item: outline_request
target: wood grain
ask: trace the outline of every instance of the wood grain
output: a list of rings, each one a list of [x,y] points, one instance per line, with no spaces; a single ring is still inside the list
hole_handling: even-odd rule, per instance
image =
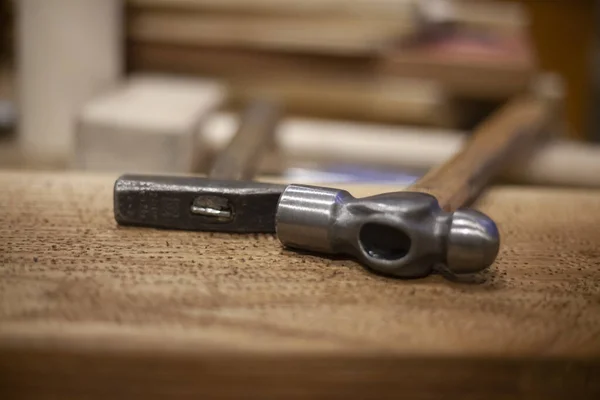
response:
[[[503,399],[526,398],[597,398],[600,393],[600,252],[597,245],[600,220],[600,191],[499,187],[489,191],[477,205],[496,220],[504,240],[500,254],[490,272],[463,282],[450,282],[439,276],[413,281],[391,280],[371,274],[351,260],[288,252],[272,236],[183,232],[117,227],[112,214],[112,186],[116,176],[60,174],[0,173],[0,348],[0,391],[4,398],[198,398],[202,396],[228,398],[399,398]],[[357,196],[399,189],[395,187],[346,187]]]
[[[443,209],[453,211],[464,206],[478,195],[490,180],[508,167],[520,157],[525,157],[532,153],[537,142],[547,133],[555,111],[550,102],[540,96],[526,94],[513,99],[487,119],[473,132],[471,139],[466,142],[460,152],[447,162],[440,165],[429,172],[408,189],[435,195]]]

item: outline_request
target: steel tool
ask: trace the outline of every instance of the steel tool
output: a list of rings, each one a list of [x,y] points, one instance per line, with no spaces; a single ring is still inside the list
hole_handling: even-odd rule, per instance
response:
[[[278,103],[265,99],[252,102],[243,114],[238,131],[227,147],[219,156],[213,165],[208,178],[163,176],[125,175],[117,179],[114,188],[114,212],[117,222],[121,224],[176,229],[233,232],[274,232],[275,215],[274,211],[285,186],[254,182],[245,182],[240,179],[250,179],[254,174],[261,154],[273,144],[275,129],[281,114],[281,109]]]
[[[274,185],[254,182],[224,181],[196,178],[165,178],[130,176],[120,177],[115,187],[115,214],[118,222],[169,228],[246,232],[276,232],[282,244],[289,247],[332,254],[350,254],[371,269],[387,275],[408,278],[427,276],[437,264],[457,274],[481,271],[493,263],[499,250],[499,234],[495,223],[486,215],[471,209],[459,209],[478,195],[490,178],[509,163],[512,155],[528,153],[537,139],[545,133],[551,111],[545,97],[528,94],[514,99],[483,123],[476,131],[460,153],[443,165],[433,170],[405,191],[357,199],[344,190],[301,185]],[[134,217],[122,218],[128,207]],[[149,218],[147,212],[140,214],[139,209],[154,210]],[[137,201],[124,200],[129,196],[140,196]],[[201,213],[194,211],[200,203]],[[164,204],[173,204],[171,209]]]

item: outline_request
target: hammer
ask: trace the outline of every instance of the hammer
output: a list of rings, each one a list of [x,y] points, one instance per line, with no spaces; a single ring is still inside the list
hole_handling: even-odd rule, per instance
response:
[[[255,182],[185,177],[123,176],[115,183],[115,217],[118,223],[163,228],[231,232],[275,232],[284,246],[323,253],[352,255],[369,268],[382,274],[403,278],[418,278],[430,274],[436,265],[443,264],[451,273],[460,274],[482,271],[493,263],[499,250],[499,234],[495,223],[487,216],[475,210],[462,208],[477,196],[493,176],[508,165],[516,154],[526,156],[547,130],[553,111],[553,102],[543,89],[514,98],[480,125],[460,153],[443,165],[431,171],[405,191],[384,194],[358,199],[343,190],[302,185],[278,185]],[[241,129],[233,140],[241,136]]]

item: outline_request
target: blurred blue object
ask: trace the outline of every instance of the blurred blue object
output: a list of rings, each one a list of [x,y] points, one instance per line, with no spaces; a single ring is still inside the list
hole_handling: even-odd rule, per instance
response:
[[[290,168],[283,172],[283,177],[291,181],[301,183],[375,183],[386,184],[409,185],[417,180],[422,175],[414,171],[408,171],[404,170],[400,171],[386,170],[349,164],[338,164],[326,167],[313,168]]]

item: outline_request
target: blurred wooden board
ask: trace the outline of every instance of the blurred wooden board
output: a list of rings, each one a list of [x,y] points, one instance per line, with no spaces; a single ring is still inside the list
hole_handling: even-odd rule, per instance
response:
[[[9,66],[4,64],[0,64],[0,99],[14,101],[15,81],[14,74]]]
[[[300,2],[292,0],[229,0],[225,1],[219,0],[127,0],[127,4],[135,8],[181,9],[186,10],[217,11],[221,12],[255,14],[284,16],[289,15],[311,16],[320,15],[377,15],[396,18],[405,16],[411,8],[413,0],[307,0]]]
[[[438,84],[451,96],[496,100],[506,98],[525,89],[536,72],[535,57],[525,38],[516,37],[484,38],[472,40],[448,40],[428,45],[402,49],[391,46],[378,57],[359,54],[344,57],[322,54],[308,54],[207,46],[200,46],[193,44],[169,43],[147,40],[130,40],[128,47],[129,66],[134,71],[164,72],[214,76],[230,79],[254,79],[299,80],[305,78],[313,78],[338,80],[342,79],[359,81],[368,78],[396,77],[429,80]],[[490,47],[483,44],[487,40],[497,41],[498,45]]]
[[[324,54],[314,55],[306,55],[294,53],[285,53],[244,49],[223,48],[206,46],[163,44],[139,41],[128,41],[127,51],[129,68],[134,71],[141,71],[190,74],[214,76],[226,78],[254,78],[258,79],[274,77],[304,77],[308,76],[352,78],[368,76],[372,76],[376,66],[375,60],[371,57],[360,56],[346,57],[338,57]]]
[[[271,235],[233,235],[117,227],[112,215],[112,188],[115,176],[0,172],[0,265],[0,392],[7,398],[200,398],[204,396],[227,398],[395,398],[399,397],[468,399],[533,398],[598,398],[600,391],[600,253],[598,249],[600,216],[600,191],[497,187],[485,195],[478,205],[497,221],[503,238],[501,254],[490,272],[463,282],[450,282],[438,276],[412,281],[389,280],[369,273],[349,259],[326,258],[284,250]],[[348,186],[356,196],[398,189],[389,186]]]
[[[233,102],[242,102],[255,95],[268,94],[283,98],[286,102],[286,110],[290,112],[308,113],[312,115],[356,118],[367,115],[371,120],[383,119],[401,121],[407,116],[410,123],[441,125],[455,121],[443,113],[435,114],[440,108],[446,109],[448,97],[438,89],[426,90],[430,94],[425,102],[411,99],[390,103],[390,107],[404,108],[397,118],[389,114],[390,108],[363,107],[365,98],[371,96],[381,99],[386,91],[378,89],[378,82],[385,82],[387,78],[377,75],[377,61],[372,57],[359,56],[339,57],[322,54],[309,55],[240,49],[138,42],[130,42],[128,46],[129,66],[133,72],[171,73],[207,77],[217,77],[228,83]],[[336,99],[325,107],[320,107],[326,97]],[[403,93],[391,94],[392,98],[408,98]],[[426,86],[431,87],[436,85],[427,81]],[[346,97],[345,102],[339,102],[340,97]],[[384,85],[382,89],[390,89]]]
[[[458,127],[469,113],[448,95],[441,86],[431,81],[397,78],[378,78],[358,80],[346,79],[301,78],[295,79],[249,79],[231,80],[229,87],[229,99],[232,104],[242,107],[253,99],[262,97],[279,99],[284,105],[287,112],[295,114],[313,115],[319,117],[357,120],[383,121],[410,125],[448,127]]]
[[[443,85],[449,93],[472,98],[506,98],[527,88],[537,70],[535,53],[524,33],[509,36],[491,35],[476,31],[460,31],[455,34],[427,43],[407,49],[391,49],[382,59],[380,72],[385,74],[433,80]]]
[[[413,35],[421,26],[416,18],[412,0],[385,0],[381,1],[347,0],[336,0],[299,2],[259,0],[241,1],[159,1],[134,0],[128,1],[127,36],[130,40],[151,43],[281,51],[285,53],[302,52],[309,54],[332,54],[344,56],[377,54],[397,40]]]
[[[343,55],[377,54],[398,40],[414,34],[417,25],[393,19],[369,18],[337,18],[329,16],[290,17],[236,14],[232,15],[170,10],[134,9],[128,15],[128,39],[148,42],[275,50],[286,52],[297,51]]]
[[[300,2],[292,0],[176,0],[127,0],[127,4],[134,10],[148,10],[152,9],[164,11],[179,10],[190,12],[217,13],[250,16],[254,15],[271,16],[282,18],[290,16],[297,17],[344,17],[377,18],[383,21],[393,20],[400,24],[414,24],[416,16],[418,0],[305,0]],[[462,26],[471,27],[484,27],[491,30],[503,32],[512,32],[528,27],[529,19],[523,7],[518,4],[512,4],[505,1],[494,1],[450,0],[455,20]],[[441,1],[436,4],[429,4],[429,7],[440,6]]]
[[[594,39],[598,24],[598,3],[593,0],[580,0],[572,2],[527,0],[510,0],[521,4],[529,14],[531,22],[530,31],[530,36],[538,54],[539,64],[542,69],[559,73],[563,78],[568,88],[566,95],[565,107],[569,123],[573,128],[571,136],[578,139],[592,139],[595,128],[589,123],[595,111],[593,101],[591,96],[593,85],[591,78],[593,71],[597,70],[594,52],[597,45]]]

